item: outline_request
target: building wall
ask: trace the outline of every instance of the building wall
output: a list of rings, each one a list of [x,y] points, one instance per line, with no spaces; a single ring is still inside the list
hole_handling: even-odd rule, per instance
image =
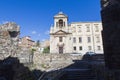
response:
[[[101,32],[102,30],[102,26],[101,22],[74,22],[76,23],[71,23],[72,31],[73,29],[72,34],[73,34],[72,37],[74,38],[75,36],[76,40],[76,43],[73,42],[73,48],[75,45],[77,50],[75,52],[84,54],[84,53],[92,51],[92,52],[99,53],[103,53],[102,40]],[[88,37],[90,37],[90,42],[88,42]],[[100,46],[100,50],[99,51],[98,46]],[[82,47],[82,50],[78,48],[81,47]],[[81,38],[81,41],[79,41],[79,38]],[[92,47],[91,48],[91,49],[88,48]]]
[[[24,47],[27,48],[31,48],[35,46],[35,42],[32,40],[30,40],[32,39],[28,36],[21,38],[19,44],[19,46],[23,47],[24,49]]]
[[[87,52],[91,52],[89,51],[97,53],[103,53],[103,49],[102,38],[101,33],[102,29],[102,25],[101,22],[74,22],[69,25],[68,26],[67,20],[68,20],[66,16],[67,15],[62,14],[62,17],[62,18],[58,16],[61,15],[61,14],[59,14],[58,12],[57,17],[58,18],[54,17],[54,24],[51,28],[50,33],[50,53],[59,53],[59,48],[58,44],[64,44],[63,49],[63,53],[78,53],[85,54]],[[57,23],[60,19],[63,19],[64,23],[65,21],[65,26],[62,27],[62,28],[58,26],[56,28],[56,21]],[[61,36],[63,37],[63,41],[61,42],[59,42],[59,37]],[[88,37],[90,37],[90,42],[88,42]],[[81,42],[79,42],[79,38],[81,38]],[[75,37],[75,41],[74,39]],[[92,49],[89,49],[90,48]]]
[[[42,47],[40,48],[46,48],[50,46],[50,41],[48,40],[44,40],[46,41],[41,42],[40,46]]]
[[[64,36],[63,38],[63,42],[59,42],[59,37],[57,36],[51,36],[50,39],[50,53],[59,53],[59,49],[58,45],[64,45],[63,50],[64,48],[63,52],[66,53],[72,53],[72,48],[71,50],[72,46],[72,43],[70,39],[71,35],[70,37],[68,36]],[[68,48],[68,46],[69,46],[69,47]]]

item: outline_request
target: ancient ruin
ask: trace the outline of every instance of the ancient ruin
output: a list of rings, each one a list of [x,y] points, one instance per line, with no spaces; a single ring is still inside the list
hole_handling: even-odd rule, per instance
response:
[[[1,50],[0,55],[0,60],[5,58],[9,56],[16,56],[16,55],[18,48],[18,43],[19,39],[20,29],[19,25],[15,24],[17,23],[11,22],[10,22],[0,25],[0,52]]]

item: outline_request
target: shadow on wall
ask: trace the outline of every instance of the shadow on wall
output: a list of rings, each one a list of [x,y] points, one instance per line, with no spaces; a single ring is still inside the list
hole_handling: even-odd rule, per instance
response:
[[[91,54],[93,55],[89,54],[85,54],[84,56],[83,54],[82,60],[93,60],[96,61],[94,60],[100,61],[98,60],[103,61],[104,61],[104,54]]]
[[[5,59],[0,61],[0,80],[37,80],[38,78],[42,73],[40,70],[33,70],[31,71],[30,69],[19,62],[18,58],[10,57],[9,57]]]
[[[75,60],[73,61],[74,63],[63,69],[64,73],[59,79],[60,80],[68,80],[66,79],[75,80],[105,80],[104,77],[105,77],[104,73],[105,69],[104,60],[104,55],[102,54],[98,54],[90,55],[87,54],[83,55],[83,56],[81,60]]]
[[[89,78],[93,80],[101,80],[96,77],[100,78],[103,80],[105,80],[101,78],[105,77],[104,76],[104,75],[99,74],[96,70],[100,70],[102,72],[104,69],[99,68],[99,66],[100,65],[102,65],[101,60],[94,58],[95,60],[92,59],[92,60],[88,57],[92,57],[87,55],[85,55],[82,60],[75,60],[73,61],[74,63],[64,68],[61,68],[59,69],[46,72],[42,72],[42,71],[36,69],[31,71],[30,69],[19,62],[18,58],[10,57],[7,58],[1,61],[0,62],[0,80],[50,80],[48,79],[53,80],[65,80],[69,79],[82,80],[82,79],[85,80],[89,80]],[[105,67],[103,66],[105,65],[101,66],[100,67]],[[96,64],[100,64],[98,65]],[[85,76],[87,77],[84,77]]]
[[[101,74],[101,72],[104,73],[103,71],[105,71],[104,68],[104,56],[102,55],[84,55],[82,59],[83,60],[73,60],[74,63],[66,67],[51,71],[47,72],[46,72],[37,80],[104,80],[104,74]]]

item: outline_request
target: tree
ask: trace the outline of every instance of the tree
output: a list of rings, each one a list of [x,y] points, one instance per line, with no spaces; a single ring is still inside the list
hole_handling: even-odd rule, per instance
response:
[[[40,46],[40,42],[41,41],[37,40],[36,45],[38,48]]]
[[[43,53],[49,53],[50,51],[50,47],[49,46],[45,48],[44,47]]]

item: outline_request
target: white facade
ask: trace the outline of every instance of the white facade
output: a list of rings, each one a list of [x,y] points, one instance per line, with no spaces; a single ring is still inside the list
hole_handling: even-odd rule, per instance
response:
[[[58,14],[54,16],[54,26],[51,27],[50,32],[50,53],[78,53],[85,54],[87,52],[104,53],[103,52],[102,35],[101,36],[102,27],[102,23],[100,22],[74,22],[69,25],[68,24],[68,17],[64,14],[61,12],[58,13]]]

